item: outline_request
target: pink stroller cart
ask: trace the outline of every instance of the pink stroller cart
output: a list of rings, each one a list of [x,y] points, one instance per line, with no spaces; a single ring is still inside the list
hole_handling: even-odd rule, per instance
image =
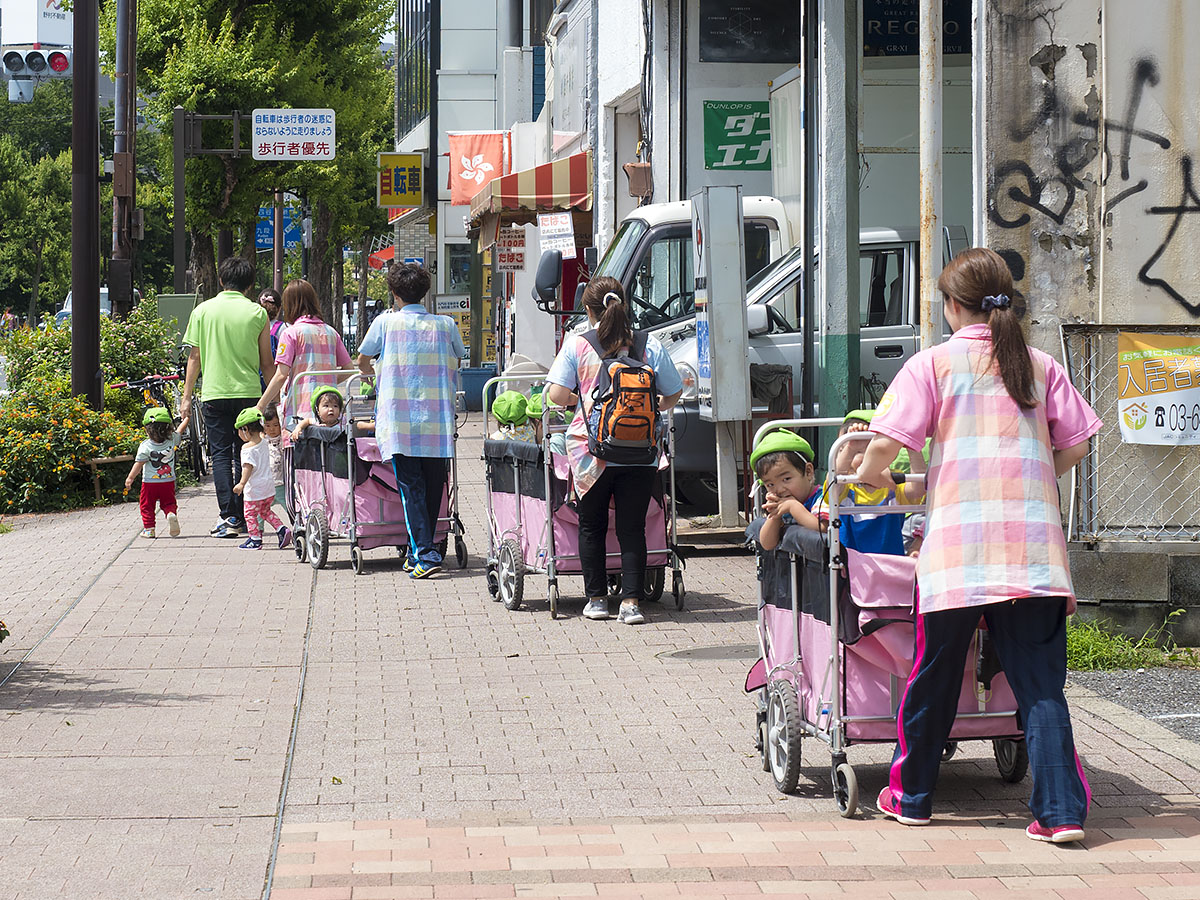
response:
[[[756,737],[764,772],[770,772],[778,790],[789,794],[799,782],[802,737],[813,737],[830,746],[831,776],[836,803],[843,817],[853,816],[858,805],[858,784],[845,749],[858,743],[893,743],[897,738],[896,712],[913,665],[914,647],[913,605],[916,559],[905,556],[860,553],[840,543],[841,517],[860,507],[841,503],[852,476],[829,477],[830,528],[827,534],[791,527],[776,551],[759,551],[760,595],[758,629],[761,657],[747,676],[746,691],[757,694]],[[1002,780],[1015,783],[1023,778],[1029,765],[1014,698],[982,627],[964,670],[957,715],[943,759],[951,758],[960,739],[990,739]],[[773,421],[758,431],[755,444],[772,429],[838,426],[841,419]],[[841,436],[830,449],[828,464],[832,474],[838,452],[849,441],[864,443],[872,436],[860,432]],[[923,506],[872,506],[871,515],[903,515],[925,511]],[[907,477],[894,472],[898,484]]]
[[[520,609],[524,596],[524,582],[526,574],[546,574],[550,617],[558,618],[559,576],[581,574],[578,550],[578,519],[572,500],[571,474],[564,455],[552,450],[567,427],[558,420],[556,410],[547,406],[543,411],[543,439],[540,445],[517,441],[485,439],[484,449],[487,484],[486,498],[489,533],[487,584],[490,595],[511,610]],[[685,594],[680,558],[676,549],[673,454],[672,437],[667,438],[668,484],[671,489],[668,494],[660,478],[649,505],[646,523],[647,565],[642,600],[657,603],[664,593],[667,568],[672,572],[671,590],[677,609],[683,610]],[[615,516],[610,516],[607,551],[610,587],[619,589],[620,554],[615,532]],[[485,422],[489,421],[490,401],[499,383],[536,383],[545,376],[502,376],[488,381],[483,388]]]
[[[364,551],[381,547],[397,547],[403,555],[409,541],[403,506],[390,461],[382,459],[373,429],[375,398],[372,382],[355,370],[301,373],[297,378],[349,377],[343,388],[348,399],[344,434],[329,442],[304,435],[286,451],[285,486],[294,525],[294,548],[299,561],[308,560],[315,570],[325,566],[333,538],[348,538],[351,564],[356,574],[364,573]],[[454,540],[454,559],[458,568],[465,568],[468,558],[463,527],[459,518],[456,457],[449,459],[447,477],[441,496],[434,534],[444,558],[452,535]]]

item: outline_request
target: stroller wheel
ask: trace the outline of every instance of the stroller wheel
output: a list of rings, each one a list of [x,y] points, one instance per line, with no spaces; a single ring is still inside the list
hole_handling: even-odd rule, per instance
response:
[[[507,538],[501,545],[498,557],[498,574],[500,598],[508,610],[514,611],[520,608],[523,597],[524,565],[520,549],[516,541]]]
[[[856,813],[858,802],[858,786],[855,773],[851,765],[846,762],[842,762],[835,767],[833,774],[833,785],[835,798],[841,817],[850,818]]]
[[[307,549],[310,565],[315,569],[323,569],[327,561],[329,546],[329,530],[324,511],[316,508],[308,517],[306,533],[307,539]]]
[[[993,739],[993,746],[994,754],[1001,778],[1005,783],[1015,783],[1021,781],[1027,773],[1029,762],[1027,747],[1025,740]]]
[[[756,743],[759,751],[763,772],[771,772],[771,766],[768,748],[768,730],[765,715],[761,716],[757,727],[758,731]]]
[[[307,543],[305,533],[302,529],[296,529],[293,533],[293,549],[297,559],[300,563],[304,563],[307,559]]]
[[[682,611],[685,607],[685,602],[686,592],[684,588],[683,576],[681,572],[677,571],[673,573],[672,584],[672,593],[674,598],[677,611]]]
[[[665,582],[665,570],[660,568],[646,571],[643,585],[642,602],[657,603],[661,601],[664,592]]]
[[[780,681],[772,687],[767,709],[766,728],[766,743],[769,768],[776,787],[781,793],[792,793],[798,782],[801,757],[801,739],[802,733],[797,694],[790,682]]]
[[[621,575],[608,575],[607,577],[608,591],[609,595],[615,597],[620,595],[621,591]]]
[[[549,587],[548,592],[548,599],[551,618],[558,619],[558,611],[559,591],[557,585],[552,582]]]
[[[486,583],[489,594],[494,601],[500,601],[500,591],[498,569],[496,563],[488,563],[486,571]]]
[[[350,549],[350,556],[353,569],[356,575],[363,575],[364,567],[364,554],[360,547],[353,545]]]
[[[457,568],[461,570],[467,568],[469,557],[466,543],[461,536],[455,535],[455,560]]]
[[[950,761],[956,754],[959,746],[957,741],[947,741],[944,747],[941,759],[943,763]]]

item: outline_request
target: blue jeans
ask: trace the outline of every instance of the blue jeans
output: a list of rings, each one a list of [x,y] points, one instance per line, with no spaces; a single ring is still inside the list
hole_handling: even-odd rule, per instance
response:
[[[214,485],[221,519],[234,519],[240,525],[244,519],[242,495],[235,494],[232,489],[240,480],[242,474],[240,452],[243,444],[234,425],[237,416],[242,410],[255,405],[259,398],[235,398],[229,399],[202,400],[200,408],[205,424]]]
[[[420,562],[430,565],[440,565],[443,557],[434,546],[437,521],[440,513],[442,495],[447,481],[447,459],[434,457],[412,457],[401,454],[393,454],[392,463],[404,510],[409,539],[407,556],[410,562]]]
[[[1076,753],[1068,708],[1063,691],[1066,675],[1066,602],[1064,598],[1025,598],[977,607],[932,612],[917,616],[914,667],[898,711],[898,739],[889,782],[905,816],[929,818],[941,756],[955,719],[964,668],[974,632],[983,616],[1018,705],[1034,781],[1028,808],[1045,828],[1084,824],[1091,793]]]

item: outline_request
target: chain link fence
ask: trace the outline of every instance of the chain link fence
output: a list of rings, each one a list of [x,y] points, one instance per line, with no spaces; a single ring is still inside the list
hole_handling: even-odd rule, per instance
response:
[[[1200,326],[1119,326],[1063,324],[1062,329],[1063,359],[1073,383],[1106,424],[1073,475],[1068,534],[1071,541],[1200,541],[1200,446],[1170,447],[1123,443],[1118,420],[1118,377],[1117,332],[1186,335],[1200,339]]]

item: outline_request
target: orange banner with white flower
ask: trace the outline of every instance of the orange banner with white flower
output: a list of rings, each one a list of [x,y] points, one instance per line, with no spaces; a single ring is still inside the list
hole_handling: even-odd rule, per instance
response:
[[[507,132],[472,132],[468,133],[449,133],[448,138],[450,165],[450,188],[452,205],[467,205],[480,189],[494,179],[508,172]]]

